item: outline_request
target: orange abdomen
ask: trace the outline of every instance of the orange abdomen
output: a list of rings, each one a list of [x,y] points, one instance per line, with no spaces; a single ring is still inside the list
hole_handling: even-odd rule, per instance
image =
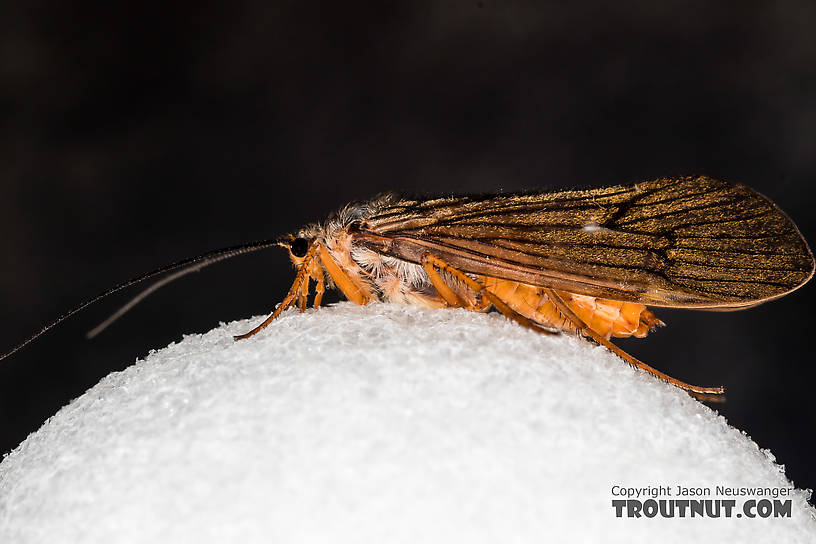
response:
[[[644,337],[656,326],[664,324],[643,304],[603,299],[561,291],[557,291],[572,311],[592,329],[606,338],[634,336],[640,338]],[[543,325],[577,333],[575,325],[558,310],[542,288],[517,282],[482,276],[481,282],[493,293],[508,304],[515,311]]]

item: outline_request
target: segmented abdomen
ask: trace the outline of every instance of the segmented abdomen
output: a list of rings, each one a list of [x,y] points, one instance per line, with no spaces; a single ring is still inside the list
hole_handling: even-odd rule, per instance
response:
[[[596,332],[606,338],[634,336],[640,338],[645,337],[654,327],[664,324],[642,304],[604,299],[561,291],[557,291],[572,311]],[[577,332],[577,327],[559,311],[542,288],[517,282],[487,277],[479,278],[487,289],[504,301],[514,310],[528,318],[543,325],[571,332]]]

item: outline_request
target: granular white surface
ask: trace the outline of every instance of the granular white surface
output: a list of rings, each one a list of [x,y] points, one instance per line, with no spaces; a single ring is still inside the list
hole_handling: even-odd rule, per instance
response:
[[[794,491],[791,518],[616,519],[611,486],[684,485],[791,486],[770,455],[708,408],[678,390],[629,367],[603,349],[572,337],[547,337],[527,331],[500,316],[375,304],[364,308],[343,304],[301,314],[290,311],[256,338],[235,343],[231,337],[258,323],[256,319],[228,324],[202,335],[193,335],[111,375],[55,415],[0,463],[0,543],[51,542],[605,542],[816,542],[816,522],[805,491]]]

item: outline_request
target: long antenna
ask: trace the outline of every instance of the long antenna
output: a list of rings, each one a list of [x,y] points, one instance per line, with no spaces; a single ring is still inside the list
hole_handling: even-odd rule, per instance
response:
[[[87,338],[92,338],[146,297],[161,287],[185,275],[220,261],[274,246],[282,244],[281,239],[270,239],[216,250],[162,267],[121,283],[85,301],[64,313],[35,333],[2,355],[0,355],[0,361],[12,355],[60,323],[94,303],[110,295],[128,287],[159,275],[176,270],[177,272],[153,284],[128,302],[102,323],[86,334]]]

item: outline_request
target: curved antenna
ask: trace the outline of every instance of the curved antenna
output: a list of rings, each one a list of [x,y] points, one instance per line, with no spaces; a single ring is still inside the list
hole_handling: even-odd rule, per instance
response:
[[[54,327],[90,305],[110,295],[128,287],[164,273],[176,270],[176,272],[160,280],[141,292],[99,325],[87,333],[86,337],[92,338],[153,292],[176,279],[210,265],[230,258],[278,245],[285,245],[282,238],[273,239],[253,242],[246,244],[219,249],[194,257],[182,260],[146,273],[121,283],[83,302],[61,315],[38,331],[0,356],[0,361],[12,355]]]

